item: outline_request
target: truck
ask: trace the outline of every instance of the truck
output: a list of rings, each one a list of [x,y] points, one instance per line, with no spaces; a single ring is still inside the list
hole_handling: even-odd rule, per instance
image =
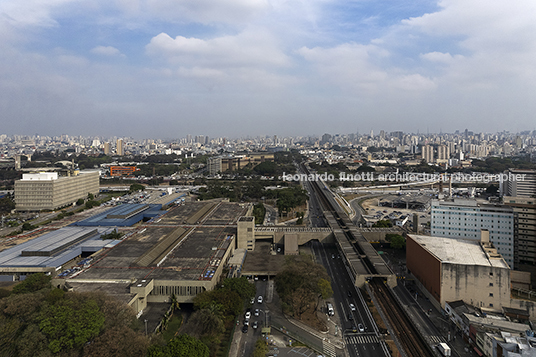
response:
[[[436,346],[437,348],[443,356],[451,356],[451,350],[449,346],[445,343],[441,343]]]

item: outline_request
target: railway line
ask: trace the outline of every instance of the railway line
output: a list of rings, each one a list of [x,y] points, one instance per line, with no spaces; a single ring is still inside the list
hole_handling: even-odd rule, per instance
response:
[[[353,252],[360,258],[359,273],[355,269],[351,270],[354,275],[361,274],[366,275],[366,282],[369,286],[392,331],[403,356],[412,357],[423,357],[436,355],[415,328],[406,313],[400,305],[386,282],[390,276],[386,276],[386,265],[378,262],[377,252],[361,237],[357,236],[353,223],[334,200],[332,195],[327,194],[327,188],[322,182],[310,181],[311,187],[323,207],[326,219],[333,230],[341,232],[336,239],[345,256],[349,260],[348,244],[352,246]],[[308,169],[303,163],[300,167],[302,171],[308,175],[310,174]],[[359,279],[355,276],[356,286]]]

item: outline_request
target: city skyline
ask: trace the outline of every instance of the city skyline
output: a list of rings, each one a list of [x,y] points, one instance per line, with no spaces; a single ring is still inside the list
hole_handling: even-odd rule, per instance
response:
[[[58,0],[53,2],[7,0],[0,3],[0,89],[4,95],[0,103],[3,133],[10,135],[70,135],[167,138],[199,133],[209,136],[238,137],[265,135],[287,136],[379,131],[386,128],[390,131],[441,133],[468,127],[475,132],[518,132],[536,129],[533,118],[536,69],[532,59],[536,53],[535,3],[528,1],[489,4],[480,0],[404,1],[360,1],[318,0],[302,2],[224,0],[217,3],[205,1],[147,1],[119,2]]]

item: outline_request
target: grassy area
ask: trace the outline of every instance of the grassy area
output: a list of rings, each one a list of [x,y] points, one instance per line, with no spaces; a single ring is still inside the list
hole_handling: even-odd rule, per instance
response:
[[[168,323],[167,328],[162,334],[163,339],[167,342],[171,340],[175,335],[181,326],[182,324],[182,314],[179,313],[181,312],[176,311],[173,315],[171,319]]]

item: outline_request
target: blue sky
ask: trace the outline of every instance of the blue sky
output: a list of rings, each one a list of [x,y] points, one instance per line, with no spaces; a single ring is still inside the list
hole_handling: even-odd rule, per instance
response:
[[[509,2],[474,0],[360,0],[354,1],[314,0],[2,0],[0,6],[0,112],[3,134],[55,134],[132,136],[138,138],[170,138],[201,134],[212,136],[300,135],[401,130],[408,132],[471,130],[482,132],[536,130],[534,95],[536,86],[536,3],[532,0]]]

